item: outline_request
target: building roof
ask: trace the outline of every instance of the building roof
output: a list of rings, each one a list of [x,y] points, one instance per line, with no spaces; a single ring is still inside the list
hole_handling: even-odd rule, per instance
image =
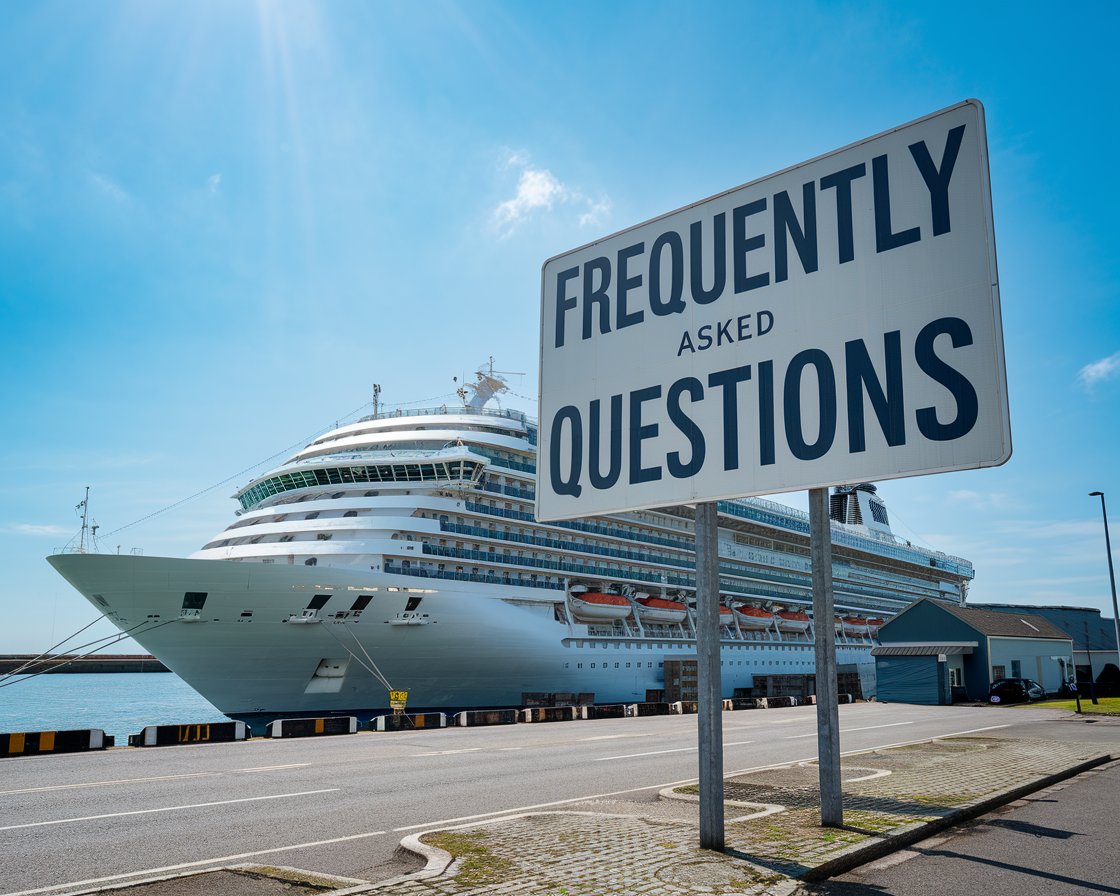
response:
[[[990,610],[939,603],[940,607],[980,633],[990,637],[1015,637],[1064,640],[1072,640],[1071,635],[1040,616],[1033,614]]]
[[[1088,608],[1061,606],[1029,606],[1006,604],[984,604],[972,606],[1005,613],[1029,613],[1041,616],[1049,621],[1072,637],[1075,650],[1110,651],[1116,650],[1115,622],[1109,617],[1103,617],[1101,611],[1095,608]]]
[[[871,656],[934,656],[965,655],[972,654],[977,642],[966,643],[925,644],[903,643],[875,646],[871,652]]]

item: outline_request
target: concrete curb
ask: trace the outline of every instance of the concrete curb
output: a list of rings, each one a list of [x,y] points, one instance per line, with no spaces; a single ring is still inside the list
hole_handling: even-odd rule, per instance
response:
[[[974,819],[1028,795],[1110,762],[1115,758],[1110,754],[1103,754],[1094,758],[987,798],[975,804],[957,809],[934,821],[917,823],[898,830],[870,843],[859,844],[820,865],[814,867],[797,878],[802,883],[813,883],[823,881],[900,850],[967,821]]]
[[[417,871],[374,883],[369,889],[380,889],[414,881],[431,879],[443,875],[455,859],[450,853],[440,848],[422,843],[420,839],[424,834],[445,830],[447,828],[436,828],[431,830],[409,835],[401,839],[399,847],[420,856],[426,860],[425,867]]]
[[[752,820],[785,811],[787,807],[783,805],[724,799],[724,805],[755,810],[749,814],[737,817],[724,819],[726,823],[736,823]],[[658,792],[659,799],[680,801],[699,804],[700,800],[698,795],[675,793],[676,787],[664,788]]]

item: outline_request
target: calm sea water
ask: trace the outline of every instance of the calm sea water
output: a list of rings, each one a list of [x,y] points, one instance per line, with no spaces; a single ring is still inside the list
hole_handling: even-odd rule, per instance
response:
[[[28,679],[0,679],[0,732],[101,728],[108,734],[116,736],[118,745],[125,743],[128,734],[135,734],[148,725],[223,721],[227,718],[173,673],[102,673],[98,674],[47,674]]]

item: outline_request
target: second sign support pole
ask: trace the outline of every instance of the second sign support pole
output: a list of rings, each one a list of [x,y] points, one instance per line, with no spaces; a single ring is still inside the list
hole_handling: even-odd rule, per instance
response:
[[[717,506],[714,501],[696,504],[696,611],[698,674],[698,744],[700,812],[700,848],[722,851],[725,845],[722,739],[722,708],[719,621],[718,530]]]
[[[841,827],[843,822],[838,711],[838,690],[836,660],[830,524],[827,488],[809,489],[810,521],[810,548],[812,571],[815,644],[819,777],[822,826]]]

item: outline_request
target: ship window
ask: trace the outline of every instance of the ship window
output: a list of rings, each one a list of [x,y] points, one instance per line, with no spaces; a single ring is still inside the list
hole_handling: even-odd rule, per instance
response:
[[[336,492],[331,495],[331,499],[336,499],[342,497],[344,494],[344,492]]]
[[[321,610],[330,598],[330,595],[322,594],[316,594],[308,604],[307,609],[312,610]]]
[[[345,518],[355,517],[358,515],[356,511],[352,510],[344,513],[343,516]]]
[[[187,609],[198,610],[202,609],[205,603],[208,593],[200,592],[186,592],[183,601],[182,608]]]
[[[332,539],[332,533],[317,533],[317,539],[321,541],[326,541]]]
[[[359,613],[366,608],[372,599],[372,595],[359,595],[350,609],[350,612]]]
[[[316,511],[315,512],[311,512],[305,515],[304,520],[312,520],[318,518],[320,512]]]
[[[408,611],[415,611],[421,603],[422,599],[423,598],[414,596],[408,599],[405,610]]]
[[[317,557],[312,557],[305,560],[304,564],[308,566],[313,566],[317,565]]]

